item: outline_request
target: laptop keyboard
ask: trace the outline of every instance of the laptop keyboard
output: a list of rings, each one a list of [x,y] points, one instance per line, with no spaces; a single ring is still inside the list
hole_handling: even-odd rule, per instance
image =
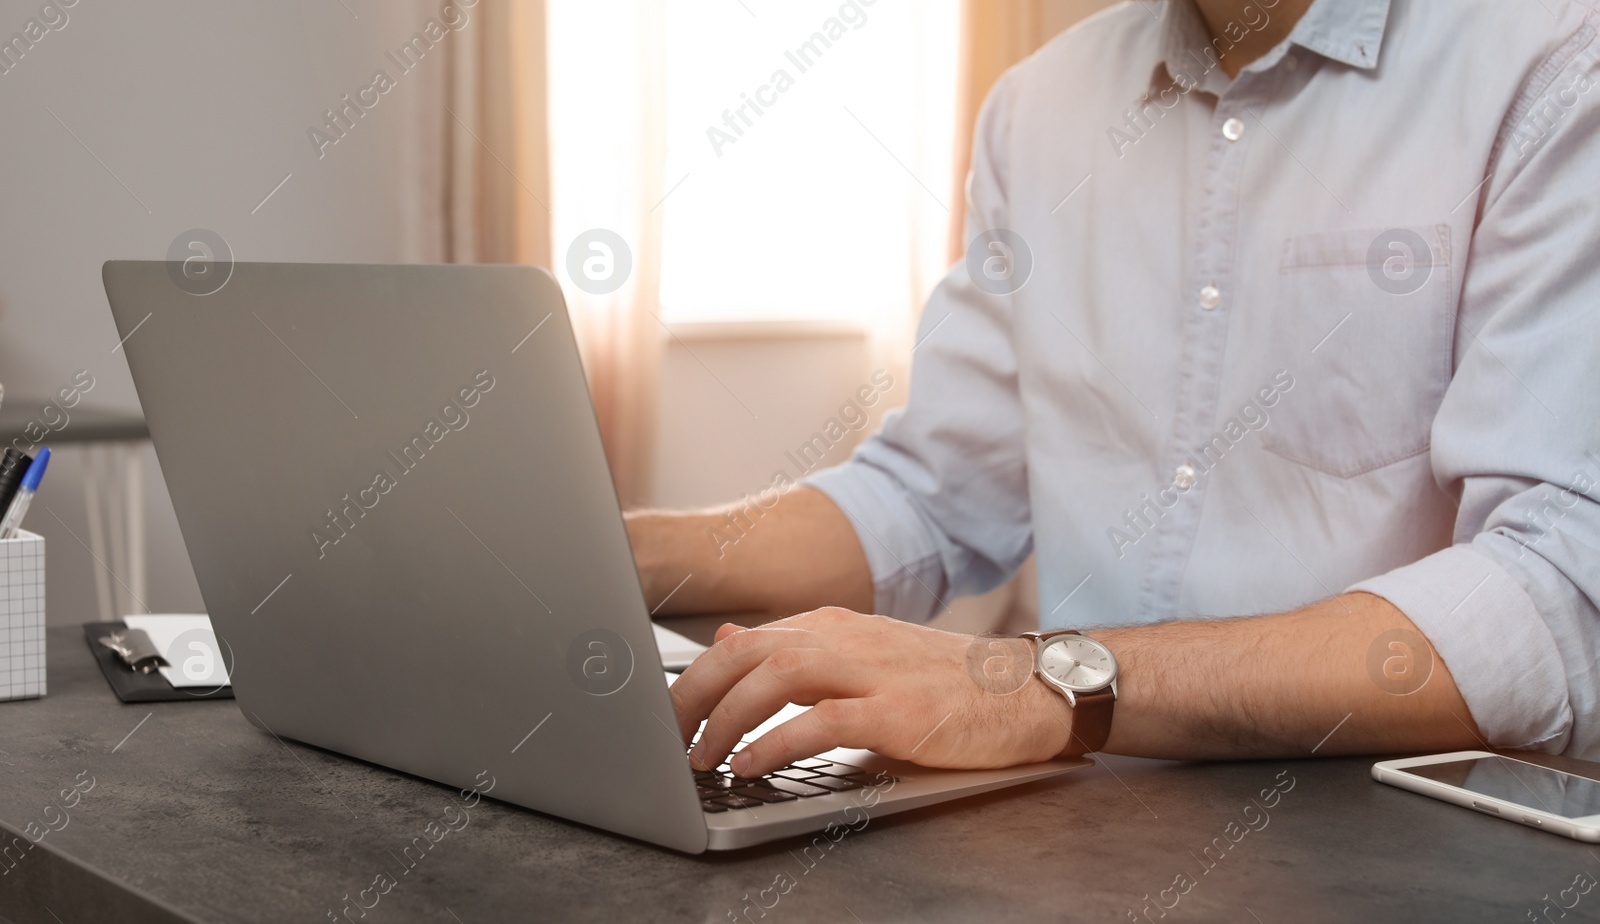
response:
[[[890,783],[891,777],[878,778],[861,768],[814,757],[803,759],[760,778],[745,778],[734,775],[728,763],[723,763],[713,770],[693,771],[698,794],[704,811],[711,814],[860,789],[878,783]],[[749,742],[741,742],[736,751]]]

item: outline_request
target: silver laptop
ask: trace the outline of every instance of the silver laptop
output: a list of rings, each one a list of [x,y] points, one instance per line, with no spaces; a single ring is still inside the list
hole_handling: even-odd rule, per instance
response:
[[[246,719],[272,733],[594,827],[691,853],[734,848],[805,833],[1066,772],[1089,761],[1057,761],[996,771],[934,771],[856,750],[835,750],[758,781],[690,771],[560,289],[544,270],[522,266],[236,264],[228,277],[197,286],[179,263],[114,261],[103,266],[104,284],[207,609],[232,670],[234,693]]]

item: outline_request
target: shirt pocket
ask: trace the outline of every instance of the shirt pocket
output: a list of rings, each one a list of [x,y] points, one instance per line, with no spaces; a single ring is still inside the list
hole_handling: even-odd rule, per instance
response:
[[[1262,447],[1284,458],[1339,477],[1352,478],[1428,450],[1431,424],[1451,375],[1452,287],[1450,227],[1441,224],[1388,229],[1328,231],[1286,239],[1269,337],[1273,364],[1289,370],[1296,382],[1262,435]]]

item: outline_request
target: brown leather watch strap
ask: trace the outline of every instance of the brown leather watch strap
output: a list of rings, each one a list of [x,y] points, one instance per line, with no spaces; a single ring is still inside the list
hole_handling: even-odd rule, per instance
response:
[[[1116,696],[1111,689],[1091,693],[1076,693],[1074,698],[1072,735],[1076,744],[1083,748],[1083,754],[1101,751],[1109,739]],[[1082,635],[1080,631],[1069,629],[1044,632],[1024,632],[1021,637],[1032,639],[1037,646],[1055,637],[1063,635]]]
[[[1072,732],[1073,739],[1084,749],[1084,753],[1091,753],[1103,750],[1110,736],[1115,696],[1109,689],[1089,694],[1076,694]]]

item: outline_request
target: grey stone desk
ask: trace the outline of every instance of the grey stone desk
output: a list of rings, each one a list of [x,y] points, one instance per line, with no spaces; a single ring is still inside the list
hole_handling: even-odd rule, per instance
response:
[[[1600,850],[1377,784],[1364,758],[1196,765],[1113,758],[1061,779],[868,822],[823,851],[797,839],[730,855],[683,856],[485,799],[408,871],[357,921],[480,924],[508,921],[841,921],[1158,921],[1525,921],[1582,874],[1600,878]],[[232,701],[121,706],[98,673],[77,627],[61,627],[49,633],[50,695],[39,701],[0,704],[0,823],[8,845],[29,830],[46,832],[42,842],[0,860],[0,917],[18,924],[184,921],[327,921],[380,872],[394,870],[396,853],[457,798],[450,789],[266,735],[243,721]],[[1600,919],[1600,888],[1580,896],[1564,920]],[[1254,806],[1263,789],[1294,783],[1269,809]]]

